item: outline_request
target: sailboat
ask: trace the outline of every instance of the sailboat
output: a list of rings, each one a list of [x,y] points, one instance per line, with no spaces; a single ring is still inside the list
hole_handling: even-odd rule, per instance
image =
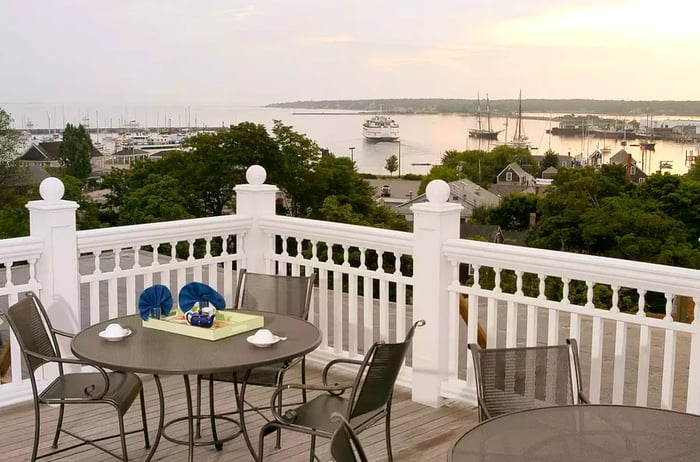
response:
[[[640,139],[640,148],[644,151],[655,151],[655,144],[656,144],[653,132],[653,119],[647,114],[647,123],[646,132],[638,134],[638,137],[642,139]],[[648,136],[647,140],[643,139]]]
[[[482,128],[481,111],[481,102],[478,92],[477,95],[477,104],[478,128],[469,130],[469,137],[481,139],[494,140],[498,140],[498,135],[501,131],[496,131],[492,129],[491,124],[489,100],[487,93],[486,102],[486,107],[487,119],[486,128]]]
[[[525,134],[522,125],[522,91],[520,91],[519,96],[519,104],[518,115],[516,123],[515,135],[511,141],[507,143],[509,146],[516,147],[527,148],[531,148],[531,144],[528,137]]]

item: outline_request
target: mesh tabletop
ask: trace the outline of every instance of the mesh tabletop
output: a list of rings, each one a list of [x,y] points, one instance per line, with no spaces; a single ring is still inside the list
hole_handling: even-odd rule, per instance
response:
[[[264,326],[276,335],[288,338],[267,348],[259,348],[247,342],[246,338],[254,332],[248,332],[214,341],[206,340],[142,327],[142,320],[138,315],[126,316],[94,325],[80,332],[72,341],[71,350],[79,358],[116,370],[155,374],[210,374],[235,370],[241,371],[301,356],[315,349],[321,343],[321,331],[309,322],[290,316],[268,313],[249,312],[241,310],[236,312],[264,315]],[[131,335],[118,342],[109,342],[99,337],[98,333],[113,321],[132,331]]]
[[[644,462],[651,461],[700,462],[700,416],[665,410],[630,406],[602,405],[579,405],[575,406],[558,406],[515,412],[486,421],[467,431],[453,446],[450,460],[454,462],[504,462],[508,461],[569,462]]]

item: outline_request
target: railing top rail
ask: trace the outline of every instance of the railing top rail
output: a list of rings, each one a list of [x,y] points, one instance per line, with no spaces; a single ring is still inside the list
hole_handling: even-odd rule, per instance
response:
[[[549,276],[559,276],[577,280],[597,282],[624,287],[637,288],[681,295],[700,297],[700,271],[692,269],[604,257],[549,250],[490,243],[459,239],[452,239],[445,242],[443,249],[448,258],[458,259],[468,263],[504,269],[513,269],[535,274],[543,274]]]
[[[38,258],[43,251],[44,247],[43,241],[37,239],[32,237],[17,237],[19,238],[0,239],[0,262],[7,262],[27,259],[28,257]]]
[[[259,226],[267,233],[289,234],[291,236],[301,235],[303,238],[340,244],[346,244],[360,248],[373,248],[389,249],[406,254],[412,254],[414,249],[413,233],[362,226],[283,216],[274,217],[264,217],[259,220]]]
[[[252,218],[234,215],[201,218],[125,226],[87,230],[77,232],[77,241],[78,249],[82,252],[100,249],[126,247],[144,243],[170,242],[186,240],[194,236],[198,237],[225,233],[230,234],[248,230],[252,225]]]

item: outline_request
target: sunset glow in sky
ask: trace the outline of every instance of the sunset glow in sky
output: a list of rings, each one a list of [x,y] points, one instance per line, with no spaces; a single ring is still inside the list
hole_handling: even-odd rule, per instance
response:
[[[484,3],[470,0],[388,0],[381,2],[362,0],[129,0],[111,1],[67,0],[0,0],[0,103],[68,102],[166,104],[256,104],[313,99],[430,98],[475,98],[477,91],[495,98],[515,98],[522,87],[524,98],[662,99],[700,100],[700,2],[689,0],[558,0],[490,0]]]

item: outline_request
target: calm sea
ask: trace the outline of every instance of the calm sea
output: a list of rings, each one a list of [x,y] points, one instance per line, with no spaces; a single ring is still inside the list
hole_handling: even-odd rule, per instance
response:
[[[343,113],[321,114],[306,110],[236,106],[140,107],[54,105],[38,104],[7,104],[3,107],[13,116],[15,128],[24,128],[30,120],[36,128],[59,128],[68,123],[89,123],[93,128],[97,119],[101,128],[110,127],[117,128],[134,119],[143,127],[168,126],[223,126],[248,121],[272,126],[273,120],[278,119],[309,137],[338,156],[353,156],[360,171],[381,174],[389,173],[384,169],[387,158],[392,155],[400,156],[401,173],[426,173],[432,164],[438,164],[446,150],[489,149],[494,146],[483,141],[467,138],[468,129],[477,127],[476,117],[457,115],[394,115],[395,120],[400,124],[401,142],[366,142],[362,136],[362,124],[368,115]],[[550,125],[548,120],[524,119],[523,124],[524,132],[538,149],[532,152],[542,154],[550,148],[559,153],[574,156],[588,155],[598,147],[610,147],[613,154],[622,148],[619,140],[605,140],[597,138],[567,137],[550,136],[546,132]],[[628,145],[627,149],[647,173],[658,170],[660,162],[669,162],[673,164],[672,173],[683,173],[687,171],[686,156],[696,154],[696,145],[657,140],[656,150],[642,159],[640,148]],[[506,118],[492,118],[493,129],[504,130],[499,137],[499,144],[506,140]],[[508,119],[507,138],[512,139],[516,120]]]

